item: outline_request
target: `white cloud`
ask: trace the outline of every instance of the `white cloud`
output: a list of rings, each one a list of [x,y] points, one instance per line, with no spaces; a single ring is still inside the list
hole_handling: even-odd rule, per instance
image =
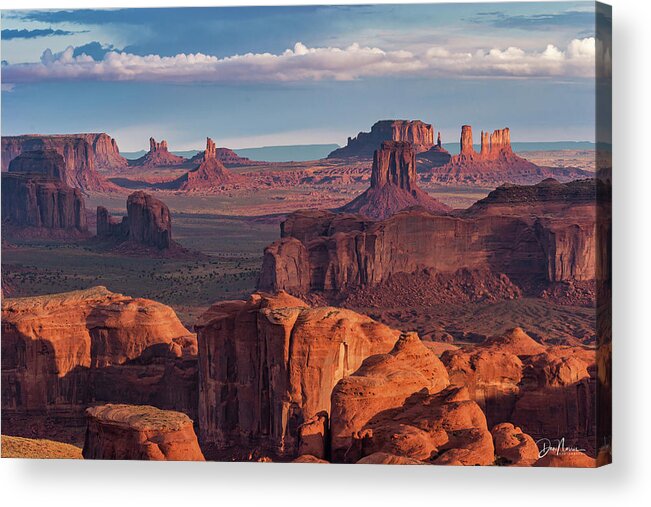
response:
[[[452,52],[442,47],[432,47],[420,53],[403,50],[387,51],[374,47],[363,47],[356,43],[344,48],[330,47],[310,48],[300,42],[280,54],[264,53],[249,53],[221,58],[200,53],[164,57],[157,55],[142,56],[121,52],[108,52],[101,61],[84,54],[74,57],[72,46],[58,54],[46,49],[38,63],[5,64],[2,69],[3,82],[8,83],[60,80],[156,81],[175,82],[274,82],[336,80],[352,80],[367,77],[390,76],[431,76],[436,75],[489,77],[593,77],[595,72],[595,38],[573,39],[564,51],[549,44],[542,52],[526,51],[517,47],[478,49],[473,52]]]

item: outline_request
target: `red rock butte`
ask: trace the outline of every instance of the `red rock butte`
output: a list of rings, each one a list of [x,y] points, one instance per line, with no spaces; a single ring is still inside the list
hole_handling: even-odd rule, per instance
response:
[[[419,206],[437,214],[446,213],[452,209],[431,197],[417,186],[417,181],[415,152],[413,146],[410,142],[396,141],[383,141],[379,150],[374,151],[370,188],[349,203],[340,208],[339,211],[350,213],[357,213],[373,219],[384,219],[406,208]]]
[[[146,167],[169,166],[173,166],[182,164],[186,162],[186,159],[169,152],[167,141],[163,140],[157,143],[153,137],[149,139],[150,147],[149,151],[142,157],[132,162],[130,165]]]
[[[354,138],[349,138],[346,146],[329,153],[328,158],[346,158],[350,157],[369,158],[373,155],[375,150],[385,141],[410,142],[416,153],[424,152],[435,146],[434,137],[434,130],[432,126],[419,120],[383,120],[375,123],[372,127],[370,132],[361,132]]]
[[[225,186],[230,186],[245,183],[247,178],[230,172],[217,157],[217,149],[215,144],[212,139],[207,138],[206,149],[199,161],[199,165],[171,183],[171,188],[177,188],[180,190],[214,190],[219,189]]]

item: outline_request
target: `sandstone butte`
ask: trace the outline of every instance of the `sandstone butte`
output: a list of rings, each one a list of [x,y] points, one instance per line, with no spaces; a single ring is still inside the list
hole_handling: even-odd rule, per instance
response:
[[[116,294],[103,287],[96,287],[91,289],[44,296],[17,298],[4,298],[2,302],[2,418],[3,432],[18,434],[27,427],[24,419],[29,415],[30,421],[55,416],[61,425],[78,426],[83,420],[83,410],[91,404],[105,402],[151,404],[164,408],[182,411],[196,419],[197,393],[197,340],[181,323],[171,308],[155,301]]]
[[[172,240],[172,220],[170,211],[165,203],[142,191],[136,191],[127,198],[127,216],[118,221],[111,217],[107,209],[101,206],[97,207],[97,238],[110,240],[120,243],[127,242],[133,245],[144,245],[160,250],[167,250],[181,247]]]
[[[595,453],[599,446],[597,442],[595,414],[595,350],[590,348],[561,346],[544,346],[534,340],[518,327],[500,336],[493,337],[480,344],[443,352],[441,359],[447,368],[451,385],[463,386],[468,390],[469,396],[481,406],[491,427],[507,421],[519,427],[536,440],[543,438],[558,439],[565,437],[568,445],[578,445]]]
[[[445,164],[432,164],[424,156],[422,169],[427,172],[425,178],[433,182],[455,184],[453,183],[473,184],[484,186],[493,186],[504,183],[529,184],[535,183],[550,177],[557,178],[565,182],[583,178],[593,177],[593,173],[573,168],[556,168],[540,167],[517,155],[512,151],[509,128],[499,129],[492,132],[481,132],[481,147],[479,153],[475,151],[473,143],[473,134],[471,125],[464,125],[461,130],[460,147],[460,153],[454,156]]]
[[[138,159],[129,164],[133,166],[148,167],[171,166],[179,165],[184,163],[187,159],[169,152],[167,141],[163,140],[161,142],[157,142],[152,136],[149,140],[150,147],[148,152]]]
[[[384,220],[373,222],[360,215],[322,211],[298,211],[291,214],[281,226],[281,238],[265,249],[257,288],[267,291],[285,290],[298,295],[315,292],[334,296],[366,287],[377,286],[398,273],[413,274],[424,269],[437,273],[454,274],[464,269],[503,275],[516,284],[550,286],[603,279],[608,269],[608,255],[596,255],[598,244],[603,244],[609,232],[596,224],[595,193],[604,191],[594,179],[562,184],[550,179],[533,186],[507,186],[499,188],[469,208],[446,215],[436,215],[422,209],[404,210]]]
[[[101,169],[118,169],[127,167],[128,163],[126,159],[119,154],[119,150],[115,140],[104,133],[90,133],[84,134],[38,135],[2,136],[2,171],[6,171],[11,161],[22,153],[31,151],[48,150],[53,150],[57,152],[63,157],[65,164],[61,178],[68,186],[86,191],[108,191],[116,188],[113,184],[105,180],[96,170]]]
[[[199,165],[169,184],[170,188],[174,188],[185,191],[200,190],[216,190],[226,186],[232,186],[245,183],[246,178],[230,171],[218,160],[216,147],[212,139],[207,138],[206,149],[199,161]]]
[[[215,303],[204,315],[196,326],[199,344],[200,376],[199,426],[201,443],[224,452],[232,448],[245,453],[263,450],[280,457],[292,459],[299,455],[300,433],[305,436],[319,433],[317,420],[315,431],[298,429],[321,412],[330,413],[331,392],[337,382],[357,369],[365,358],[373,354],[390,352],[401,333],[350,310],[328,307],[310,308],[302,301],[281,291],[276,296],[260,293],[253,294],[248,301],[231,301]],[[302,451],[314,444],[304,440]]]
[[[254,165],[258,164],[260,162],[253,161],[246,157],[241,157],[234,151],[225,147],[215,147],[215,155],[218,161],[219,161],[226,167],[234,167]],[[194,164],[199,164],[202,162],[206,152],[204,151],[198,153],[190,159],[190,162]]]
[[[330,153],[327,158],[347,158],[351,157],[368,158],[372,157],[376,148],[386,141],[410,142],[414,147],[414,151],[418,153],[424,152],[435,146],[434,137],[434,130],[432,126],[419,120],[380,120],[373,125],[370,132],[361,132],[354,138],[348,138],[347,145]]]
[[[394,141],[384,141],[379,149],[374,152],[370,187],[364,192],[349,203],[341,207],[338,211],[360,214],[371,219],[382,220],[406,208],[420,206],[434,213],[442,214],[451,211],[449,207],[438,201],[419,188],[417,184],[416,161],[414,146],[410,142]]]
[[[82,455],[86,459],[178,461],[204,461],[193,427],[192,420],[183,413],[160,409],[151,406],[116,404],[108,404],[87,409],[88,426]]]
[[[8,172],[2,174],[2,221],[5,229],[4,234],[26,236],[65,237],[83,237],[88,235],[86,213],[84,199],[79,189],[69,187],[64,180],[65,168],[63,157],[54,150],[27,151],[13,159],[9,165]]]

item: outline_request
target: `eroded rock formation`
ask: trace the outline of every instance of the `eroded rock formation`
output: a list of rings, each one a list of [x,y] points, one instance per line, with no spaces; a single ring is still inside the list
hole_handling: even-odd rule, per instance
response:
[[[422,168],[426,173],[425,178],[433,182],[451,184],[472,184],[480,186],[493,186],[505,183],[526,184],[538,183],[546,178],[553,177],[565,182],[581,178],[593,177],[591,173],[577,169],[540,167],[515,154],[512,149],[510,139],[510,130],[506,128],[496,130],[491,133],[482,131],[480,135],[481,140],[480,151],[476,152],[474,148],[472,126],[464,125],[461,130],[460,147],[460,153],[454,156],[445,164],[430,163],[426,157],[422,158]]]
[[[155,248],[159,250],[166,250],[176,246],[172,239],[172,223],[170,211],[165,203],[142,191],[138,191],[131,194],[127,200],[127,216],[119,220],[112,218],[106,209],[101,206],[97,208],[97,236],[102,239],[110,239],[120,243],[126,241]]]
[[[592,280],[596,278],[596,212],[594,203],[595,180],[565,184],[544,182],[534,187],[503,187],[465,211],[445,216],[438,216],[423,210],[403,211],[381,221],[370,223],[361,217],[325,212],[294,212],[281,228],[282,238],[265,250],[259,288],[272,291],[282,289],[296,293],[321,292],[328,294],[341,294],[358,288],[375,286],[400,273],[416,273],[425,268],[437,273],[453,274],[462,269],[484,271],[505,275],[512,283],[530,285]],[[553,192],[540,188],[553,185]],[[540,198],[542,193],[550,198]]]
[[[384,219],[406,208],[420,206],[434,213],[444,213],[451,211],[449,207],[431,197],[417,186],[416,164],[415,153],[412,144],[408,142],[386,141],[374,153],[370,188],[349,203],[340,208],[341,212],[358,213],[371,219]]]
[[[248,158],[239,156],[236,152],[228,148],[222,147],[216,147],[214,151],[216,159],[219,161],[226,167],[238,167],[258,164]],[[190,163],[199,164],[202,162],[205,155],[205,150],[204,152],[200,152],[190,159]]]
[[[24,152],[11,161],[8,172],[2,174],[2,218],[6,235],[75,237],[82,237],[88,234],[85,207],[83,197],[78,189],[69,187],[62,179],[65,171],[63,158],[55,151],[51,150]]]
[[[325,421],[313,418],[323,412],[329,413],[332,389],[338,381],[354,372],[369,355],[390,352],[401,333],[352,311],[330,307],[310,308],[301,300],[281,292],[274,296],[256,293],[247,301],[233,301],[216,303],[205,313],[196,327],[199,341],[200,377],[199,428],[202,443],[222,451],[232,446],[240,452],[263,450],[282,456],[296,457],[299,450],[319,453],[318,437],[306,438],[324,431]]]
[[[53,150],[57,152],[63,157],[65,164],[61,178],[68,186],[84,190],[101,191],[111,190],[115,187],[98,174],[97,169],[117,169],[126,167],[128,163],[126,159],[120,155],[116,142],[105,133],[92,133],[90,134],[32,135],[8,136],[2,137],[2,171],[6,171],[11,161],[22,153],[31,151],[46,150]]]
[[[99,402],[116,402],[153,405],[163,408],[180,410],[196,418],[197,394],[196,339],[181,323],[172,309],[154,301],[115,294],[102,286],[86,290],[41,296],[2,300],[2,425],[17,432],[28,427],[21,422],[24,417],[56,417],[71,425],[78,424],[88,404]]]
[[[594,400],[595,392],[594,365],[596,357],[594,350],[582,347],[544,346],[534,340],[521,329],[517,328],[505,334],[488,339],[484,343],[444,352],[441,357],[448,371],[451,384],[464,387],[468,390],[470,397],[482,407],[490,427],[506,421],[518,426],[535,440],[543,438],[558,439],[565,437],[568,445],[580,445],[594,452],[598,446],[595,440],[595,413]]]
[[[169,187],[187,191],[206,191],[217,190],[226,186],[231,186],[244,183],[245,177],[230,172],[217,157],[217,149],[213,140],[207,137],[207,144],[198,166],[171,183]]]
[[[180,461],[204,461],[193,427],[192,420],[183,413],[159,409],[151,406],[141,405],[108,404],[87,409],[88,426],[82,455],[86,459],[131,460]]]
[[[187,159],[169,152],[168,149],[167,141],[156,142],[153,137],[149,139],[150,147],[149,151],[142,157],[132,162],[130,165],[146,167],[171,166],[183,164]]]
[[[376,149],[385,141],[410,142],[416,153],[424,152],[435,146],[433,126],[418,120],[383,120],[375,123],[372,127],[370,132],[361,132],[354,138],[349,138],[346,146],[329,153],[328,158],[372,157]]]
[[[409,333],[401,336],[389,353],[367,357],[357,371],[339,381],[332,392],[331,439],[332,461],[357,461],[360,457],[352,450],[354,438],[375,415],[383,411],[401,406],[409,396],[425,388],[433,394],[447,387],[449,383],[447,371],[437,356],[426,347],[415,333]]]

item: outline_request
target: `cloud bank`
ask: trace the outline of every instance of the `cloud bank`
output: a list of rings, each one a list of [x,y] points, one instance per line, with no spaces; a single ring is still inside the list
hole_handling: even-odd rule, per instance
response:
[[[84,33],[84,31],[72,31],[48,28],[49,29],[35,29],[31,30],[25,29],[2,29],[1,33],[1,37],[3,40],[22,39],[31,39],[52,36],[62,36],[73,35],[79,33]]]
[[[64,81],[83,80],[173,82],[177,83],[200,82],[230,83],[253,82],[289,82],[335,80],[345,81],[373,77],[420,77],[435,76],[458,77],[570,77],[587,78],[595,76],[596,47],[595,38],[573,39],[564,50],[550,44],[542,51],[525,51],[517,47],[480,49],[470,52],[451,52],[441,47],[432,47],[420,54],[404,50],[390,51],[353,44],[345,48],[329,47],[308,47],[300,42],[280,54],[264,53],[238,54],[221,58],[200,53],[170,56],[148,55],[144,56],[110,50],[100,59],[76,51],[72,46],[57,54],[47,49],[37,63],[6,64],[2,68],[2,82],[12,84],[45,81]]]

